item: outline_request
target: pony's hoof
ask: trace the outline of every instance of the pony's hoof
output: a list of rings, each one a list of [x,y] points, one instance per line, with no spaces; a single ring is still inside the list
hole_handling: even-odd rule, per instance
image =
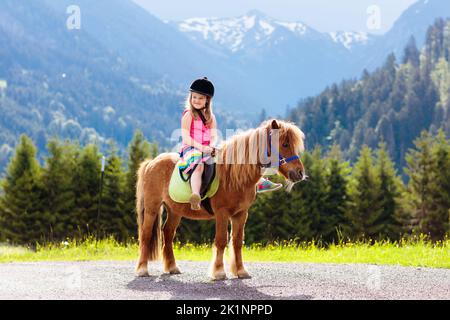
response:
[[[245,270],[240,270],[242,271],[238,271],[237,276],[240,279],[250,279],[251,277],[249,273]]]
[[[141,267],[136,270],[136,275],[139,277],[147,277],[149,276],[148,269],[144,267]]]
[[[182,273],[179,268],[175,266],[175,267],[172,268],[166,271],[166,273],[173,274],[180,274]]]
[[[222,271],[218,272],[217,272],[212,275],[211,274],[211,279],[214,281],[226,280],[227,278],[226,273]]]

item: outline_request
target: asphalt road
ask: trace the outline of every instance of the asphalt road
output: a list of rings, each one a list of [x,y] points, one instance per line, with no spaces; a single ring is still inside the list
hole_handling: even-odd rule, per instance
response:
[[[56,262],[10,263],[0,264],[0,299],[177,299],[227,299],[240,300],[294,299],[298,300],[323,299],[450,299],[450,270],[409,267],[353,264],[349,265],[333,264],[275,263],[246,263],[247,269],[253,278],[244,280],[232,278],[224,281],[211,281],[207,276],[208,262],[199,262],[179,261],[178,265],[183,273],[178,275],[163,275],[161,263],[151,263],[149,268],[150,276],[145,278],[137,278],[134,274],[134,261],[90,261],[88,262]]]

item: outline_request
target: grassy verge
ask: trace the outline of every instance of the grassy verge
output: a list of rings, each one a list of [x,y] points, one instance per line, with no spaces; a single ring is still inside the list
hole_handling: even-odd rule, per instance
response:
[[[299,244],[292,241],[265,245],[255,245],[244,247],[244,261],[265,262],[263,261],[280,262],[337,263],[357,263],[397,265],[423,267],[450,268],[450,243],[449,239],[434,244],[421,239],[412,241],[408,240],[397,242],[378,242],[370,244],[364,242],[344,243],[325,248],[312,242]],[[0,263],[13,262],[52,261],[120,260],[136,260],[138,256],[138,247],[136,243],[121,244],[111,239],[97,241],[91,238],[80,242],[73,241],[54,244],[38,245],[35,251],[22,247],[0,246]],[[177,260],[207,261],[211,259],[212,254],[210,245],[176,244],[174,249]]]

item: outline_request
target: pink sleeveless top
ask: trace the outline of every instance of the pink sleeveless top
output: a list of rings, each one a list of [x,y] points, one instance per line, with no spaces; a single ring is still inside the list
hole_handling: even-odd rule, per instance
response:
[[[211,129],[204,125],[200,117],[199,116],[197,120],[193,117],[190,128],[190,135],[194,140],[203,145],[208,145],[210,144],[211,134],[210,130]],[[189,110],[185,109],[183,112],[183,116]]]

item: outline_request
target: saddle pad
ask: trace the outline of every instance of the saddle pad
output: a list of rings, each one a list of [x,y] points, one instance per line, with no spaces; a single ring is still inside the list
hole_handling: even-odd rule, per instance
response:
[[[190,184],[189,180],[185,182],[181,177],[180,174],[182,174],[179,169],[179,163],[177,163],[173,171],[170,182],[169,187],[169,195],[172,200],[179,203],[189,203],[189,199],[192,193]],[[213,197],[218,189],[219,185],[219,181],[218,174],[216,174],[208,190],[202,200]]]

